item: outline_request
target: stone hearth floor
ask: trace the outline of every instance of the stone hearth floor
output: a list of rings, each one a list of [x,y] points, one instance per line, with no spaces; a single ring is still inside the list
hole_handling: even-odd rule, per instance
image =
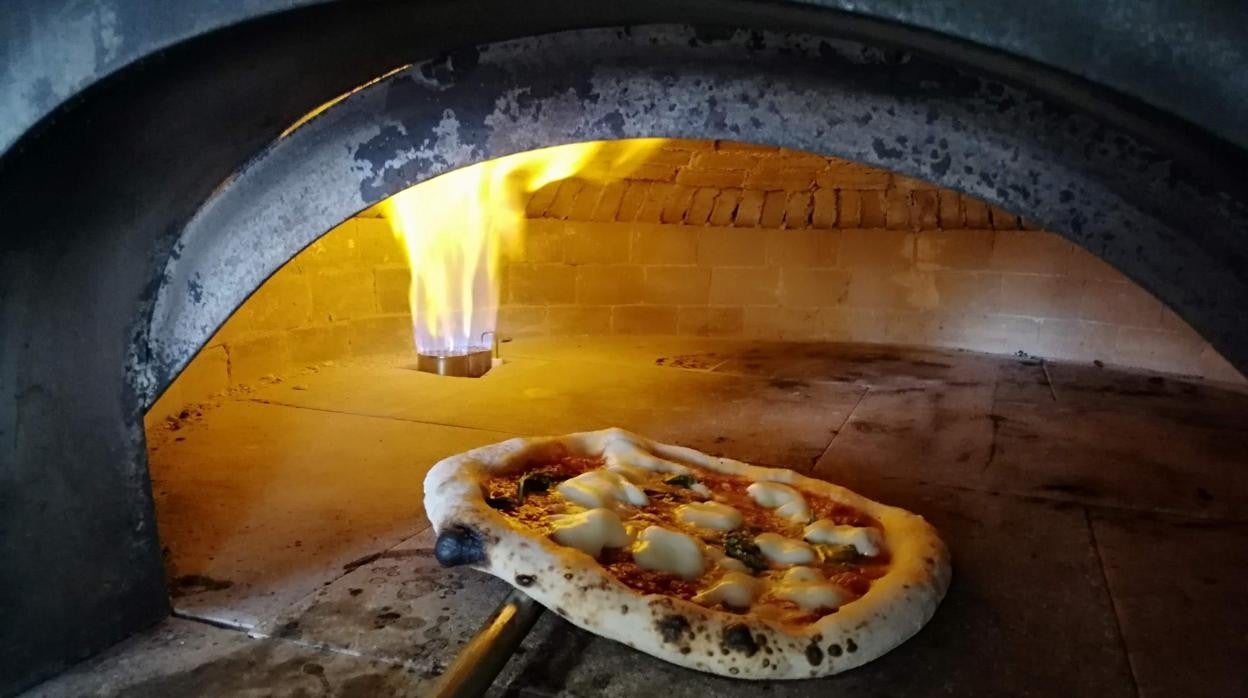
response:
[[[387,357],[301,369],[149,431],[152,474],[176,617],[30,691],[30,696],[422,695],[502,597],[507,585],[472,570],[440,570],[431,557],[432,535],[421,509],[423,474],[438,458],[514,435],[557,433],[616,426],[721,455],[815,474],[925,515],[938,527],[954,554],[954,583],[932,622],[903,646],[865,667],[826,680],[754,683],[722,679],[680,669],[574,628],[547,612],[493,686],[494,696],[983,695],[1248,696],[1248,392],[1140,372],[965,353],[871,346],[755,344],[644,338],[524,340],[503,346],[507,363],[480,379],[445,379],[402,368],[410,359]]]

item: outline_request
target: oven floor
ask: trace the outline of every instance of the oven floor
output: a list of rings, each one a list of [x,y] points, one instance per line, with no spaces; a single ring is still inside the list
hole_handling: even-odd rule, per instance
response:
[[[581,631],[547,613],[495,684],[495,695],[566,696],[823,695],[986,695],[1209,696],[1248,695],[1248,438],[1248,393],[1242,390],[1106,368],[944,351],[838,345],[741,344],[695,340],[606,338],[520,341],[503,346],[508,362],[481,379],[447,379],[403,369],[404,358],[383,358],[304,369],[222,399],[179,421],[149,427],[152,474],[176,617],[33,690],[30,695],[421,695],[503,596],[507,585],[472,570],[441,571],[431,559],[432,536],[420,508],[422,475],[440,457],[519,434],[562,433],[615,425],[721,455],[813,473],[923,514],[937,525],[954,554],[954,584],[933,621],[909,642],[869,665],[830,679],[762,685],[707,676],[675,667]]]

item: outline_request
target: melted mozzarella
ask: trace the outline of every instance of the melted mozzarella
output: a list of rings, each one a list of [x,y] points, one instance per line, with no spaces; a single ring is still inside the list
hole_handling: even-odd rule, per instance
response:
[[[692,600],[696,603],[709,606],[721,603],[729,607],[739,609],[745,609],[749,608],[762,590],[763,584],[761,580],[740,572],[728,572],[721,579],[708,589],[694,596]]]
[[[880,532],[876,529],[868,527],[858,527],[846,525],[840,525],[828,520],[819,520],[805,527],[804,538],[809,541],[821,544],[828,544],[851,545],[861,554],[865,556],[874,556],[879,554],[883,542]]]
[[[695,482],[690,488],[694,493],[708,500],[712,495],[712,491],[705,485],[699,482]]]
[[[595,508],[580,513],[552,516],[550,520],[554,527],[551,538],[561,545],[578,549],[594,557],[599,555],[603,547],[623,547],[629,543],[630,537],[616,512],[603,508]]]
[[[640,484],[645,482],[649,476],[649,471],[627,463],[621,462],[616,462],[605,466],[610,471],[616,473],[633,483]]]
[[[714,546],[706,548],[706,555],[712,564],[725,571],[738,572],[748,572],[749,568],[744,563],[737,559],[727,556],[722,549]]]
[[[847,591],[823,578],[817,570],[807,567],[797,567],[790,570],[777,582],[771,587],[771,594],[777,598],[793,602],[805,611],[812,611],[822,609],[835,610],[852,597]]]
[[[716,562],[717,566],[722,569],[733,572],[748,572],[749,568],[746,564],[739,560],[728,556],[724,556]]]
[[[791,583],[817,581],[825,580],[819,571],[811,567],[798,566],[790,569],[781,577],[782,583]]]
[[[746,490],[760,506],[776,510],[778,514],[791,520],[806,522],[810,517],[809,507],[800,492],[789,486],[779,483],[765,481],[753,483]]]
[[[690,474],[690,469],[686,466],[653,456],[638,449],[636,444],[623,438],[614,438],[603,446],[603,457],[609,469],[618,466],[627,466],[653,472],[668,473],[675,475]]]
[[[676,509],[675,514],[677,520],[686,524],[704,528],[727,531],[737,528],[743,521],[743,516],[738,510],[730,506],[716,502],[697,502],[683,505]]]
[[[685,578],[696,578],[702,574],[704,565],[701,547],[691,536],[656,526],[648,526],[641,534],[633,551],[634,560],[641,567],[653,570],[672,573]]]
[[[763,555],[773,562],[786,565],[801,565],[810,563],[815,560],[815,551],[811,546],[801,541],[788,538],[775,533],[767,532],[754,537],[754,542],[759,548]]]
[[[645,506],[649,501],[642,490],[619,474],[608,470],[599,469],[586,472],[559,484],[556,491],[576,504],[589,508],[612,507],[620,503],[626,503],[635,506]]]

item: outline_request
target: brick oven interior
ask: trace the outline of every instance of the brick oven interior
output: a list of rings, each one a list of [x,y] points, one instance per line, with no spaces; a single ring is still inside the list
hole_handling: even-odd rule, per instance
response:
[[[731,141],[667,139],[626,177],[594,181],[571,177],[548,184],[525,201],[525,251],[503,268],[498,326],[504,363],[480,379],[448,378],[414,371],[408,265],[387,221],[373,207],[345,221],[290,260],[230,317],[147,414],[146,429],[158,524],[175,617],[34,690],[31,695],[234,693],[426,694],[509,588],[478,571],[440,569],[432,557],[433,534],[420,506],[422,476],[444,456],[518,435],[556,434],[615,426],[716,454],[816,475],[923,514],[936,524],[952,549],[956,581],[931,625],[893,653],[836,679],[767,685],[777,695],[821,695],[831,683],[844,692],[1001,695],[1032,685],[1051,695],[1233,695],[1243,693],[1245,544],[1248,390],[1243,376],[1161,302],[1087,251],[998,207],[927,183],[845,160]],[[547,613],[493,685],[496,695],[754,695],[757,685],[695,674],[586,633]]]

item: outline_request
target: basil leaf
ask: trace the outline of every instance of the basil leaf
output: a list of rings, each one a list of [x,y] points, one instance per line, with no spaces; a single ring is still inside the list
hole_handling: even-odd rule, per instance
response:
[[[738,532],[727,534],[724,539],[724,546],[725,554],[742,562],[753,571],[757,572],[767,569],[768,565],[759,548],[748,535]]]
[[[550,486],[557,480],[548,473],[536,472],[526,474],[520,478],[517,487],[517,499],[522,503],[529,494],[548,491]]]
[[[685,488],[691,488],[699,482],[691,475],[685,474],[675,476],[664,481],[667,484],[674,486]]]
[[[497,510],[505,510],[503,511],[514,509],[517,503],[512,497],[502,496],[497,497],[487,497],[486,500],[487,505]]]

